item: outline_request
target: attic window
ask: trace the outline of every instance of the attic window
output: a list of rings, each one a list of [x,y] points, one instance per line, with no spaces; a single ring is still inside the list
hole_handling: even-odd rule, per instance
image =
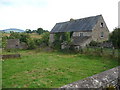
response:
[[[103,23],[101,21],[100,26],[101,27],[103,27]]]

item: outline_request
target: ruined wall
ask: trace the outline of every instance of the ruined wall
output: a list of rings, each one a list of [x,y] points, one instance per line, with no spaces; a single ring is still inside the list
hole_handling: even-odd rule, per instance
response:
[[[22,42],[21,43],[19,39],[8,39],[7,42],[6,49],[27,49],[28,47],[26,43]]]
[[[100,42],[108,40],[109,36],[109,31],[105,22],[103,18],[104,17],[100,17],[97,23],[92,31],[92,38],[95,42],[96,41]],[[104,33],[102,38],[101,36],[102,31],[103,32]],[[103,23],[103,27],[102,28],[101,23]]]
[[[54,41],[54,34],[52,32],[49,37],[49,42],[51,45]]]
[[[20,54],[9,54],[7,55],[0,55],[1,58],[2,56],[2,59],[6,59],[15,58],[20,58]]]
[[[76,88],[98,88],[100,90],[104,89],[102,88],[114,87],[117,89],[115,90],[120,90],[118,89],[120,84],[120,83],[119,79],[120,81],[120,66],[118,67],[116,67],[112,69],[105,71],[99,74],[94,75],[90,77],[86,78],[82,80],[77,81],[67,85],[61,87],[57,89],[54,90],[63,90],[64,87],[64,90],[70,90],[68,89],[73,90],[77,90],[75,89],[79,90]],[[74,88],[72,89],[69,88]]]
[[[7,42],[6,49],[12,49],[17,48],[15,49],[19,48],[20,44],[20,40],[18,39],[8,39]]]

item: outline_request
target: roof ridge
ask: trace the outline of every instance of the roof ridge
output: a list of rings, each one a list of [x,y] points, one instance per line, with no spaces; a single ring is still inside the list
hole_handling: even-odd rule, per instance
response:
[[[99,15],[86,17],[77,19],[74,19],[74,22],[76,20],[80,20],[90,18],[101,16],[103,15],[101,14],[99,14]],[[64,21],[66,22],[61,22],[55,24],[60,24],[69,22],[71,21]]]
[[[65,32],[78,31],[88,31],[86,30],[91,31],[92,31],[92,30],[94,26],[98,21],[100,17],[101,16],[103,15],[97,15],[95,16],[91,16],[83,18],[77,19],[70,21],[56,23],[56,24],[51,31],[52,32]]]

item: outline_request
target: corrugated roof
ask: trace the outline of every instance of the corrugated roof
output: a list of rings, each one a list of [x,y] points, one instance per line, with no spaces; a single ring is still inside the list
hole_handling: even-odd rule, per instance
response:
[[[96,24],[98,20],[101,15],[96,15],[98,16],[94,16],[80,19],[69,21],[60,23],[56,23],[56,24],[51,31],[51,33],[64,32],[78,31],[91,31]]]

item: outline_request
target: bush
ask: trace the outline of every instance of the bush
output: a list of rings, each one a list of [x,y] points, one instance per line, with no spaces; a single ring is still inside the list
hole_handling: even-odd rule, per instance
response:
[[[41,39],[42,43],[43,43],[47,45],[48,47],[49,43],[49,39],[50,33],[48,32],[46,32],[42,34],[42,39],[41,37],[42,41]]]
[[[40,46],[41,45],[48,46],[49,44],[49,32],[46,32],[41,35],[42,38],[38,39],[32,39],[29,34],[25,33],[21,33],[11,32],[11,35],[8,37],[3,37],[2,42],[3,47],[5,47],[7,41],[5,40],[10,39],[19,39],[21,43],[23,42],[27,44],[29,50],[30,49],[34,49]]]
[[[8,36],[3,36],[2,39],[2,48],[5,48],[7,42]]]
[[[90,46],[98,46],[99,44],[99,43],[95,41],[91,41],[89,45]]]
[[[29,49],[35,49],[37,47],[34,40],[30,39],[27,39],[28,50]]]
[[[110,38],[110,42],[111,40],[115,48],[119,48],[120,50],[120,28],[115,28],[113,32],[111,33]]]
[[[55,41],[53,43],[52,47],[55,49],[61,49],[61,43],[66,42],[68,46],[71,42],[71,33],[69,32],[64,32],[62,33],[56,33],[54,37],[55,37]]]
[[[12,32],[8,39],[20,39],[20,42],[24,42],[27,43],[27,40],[30,39],[30,35],[26,33],[22,33]]]

